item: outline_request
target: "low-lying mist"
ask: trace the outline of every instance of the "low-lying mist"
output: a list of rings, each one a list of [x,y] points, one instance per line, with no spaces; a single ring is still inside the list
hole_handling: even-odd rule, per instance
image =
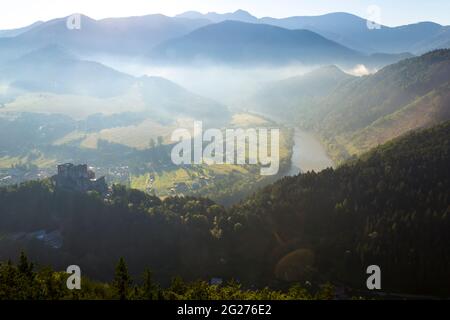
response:
[[[190,91],[205,97],[213,99],[230,107],[235,107],[239,106],[241,98],[252,93],[266,83],[304,74],[314,69],[314,67],[296,64],[279,67],[266,66],[252,67],[221,65],[183,66],[161,66],[139,62],[124,58],[110,57],[95,57],[90,59],[98,61],[117,70],[137,77],[144,76],[157,76],[165,78],[178,84]]]
[[[135,59],[130,59],[118,57],[97,56],[90,59],[100,62],[119,71],[138,77],[143,76],[157,76],[165,78],[174,82],[182,86],[192,92],[211,99],[226,105],[232,109],[245,109],[245,105],[242,104],[246,97],[253,95],[256,91],[262,88],[265,84],[286,79],[292,77],[301,76],[322,66],[317,65],[313,66],[308,66],[300,64],[293,64],[282,66],[264,66],[252,67],[246,66],[207,64],[191,66],[163,66],[140,62]],[[376,70],[368,69],[365,65],[355,64],[354,68],[340,68],[344,71],[352,75],[361,76],[375,72]]]

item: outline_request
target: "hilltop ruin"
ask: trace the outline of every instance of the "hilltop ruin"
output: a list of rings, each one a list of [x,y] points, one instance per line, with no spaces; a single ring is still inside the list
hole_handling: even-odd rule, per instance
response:
[[[65,163],[67,164],[58,165],[58,174],[52,177],[55,182],[56,188],[60,189],[64,189],[74,191],[83,192],[92,191],[96,191],[102,194],[106,193],[108,189],[106,182],[105,177],[101,177],[96,179],[94,171],[90,170],[86,164],[80,165],[75,165],[71,163]]]

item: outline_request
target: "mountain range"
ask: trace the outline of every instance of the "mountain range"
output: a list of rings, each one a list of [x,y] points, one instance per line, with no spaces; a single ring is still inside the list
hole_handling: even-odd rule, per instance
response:
[[[292,56],[299,54],[298,60],[307,60],[308,55],[315,55],[323,59],[324,52],[314,51],[308,47],[332,49],[329,55],[337,54],[336,61],[326,59],[328,63],[333,63],[341,59],[341,54],[348,53],[350,60],[357,53],[366,57],[376,53],[395,55],[407,53],[420,54],[438,48],[447,48],[450,44],[450,27],[430,22],[424,22],[398,27],[380,26],[380,29],[369,29],[365,19],[346,13],[332,13],[320,16],[300,16],[278,19],[267,17],[259,19],[242,10],[226,14],[189,12],[173,17],[156,14],[136,17],[114,18],[95,20],[80,14],[81,28],[73,30],[66,28],[67,17],[43,22],[37,22],[24,28],[0,31],[0,61],[7,61],[31,51],[52,44],[60,45],[84,56],[97,55],[124,55],[136,57],[159,57],[171,55],[182,60],[195,56],[204,57],[208,52],[195,50],[211,49],[211,54],[205,58],[217,59],[222,49],[230,49],[229,57],[220,57],[226,61],[255,54],[263,63],[270,57],[277,59],[287,58],[291,62]],[[385,65],[400,60],[395,56],[377,63]],[[208,36],[230,41],[212,46],[214,38],[208,40]],[[282,45],[277,51],[272,50],[265,52],[269,46]],[[278,42],[273,39],[274,34],[279,34]],[[250,36],[255,36],[252,41],[244,42]],[[203,36],[205,41],[209,41],[209,45],[202,44]],[[188,50],[185,54],[175,49]],[[269,25],[283,29],[279,29],[269,28]],[[263,37],[268,31],[268,39]],[[241,27],[242,33],[236,32]],[[228,21],[235,21],[234,25]]]
[[[38,21],[30,25],[20,28],[5,30],[0,30],[0,38],[2,38],[15,37],[32,29],[44,23],[43,21]]]
[[[423,22],[397,27],[390,27],[379,24],[379,29],[375,28],[368,28],[368,23],[366,19],[347,13],[339,12],[316,16],[296,16],[278,19],[269,17],[264,17],[259,19],[244,11],[240,10],[233,13],[221,14],[214,13],[202,14],[195,12],[189,12],[179,15],[178,17],[192,18],[199,19],[204,18],[215,22],[219,22],[227,20],[233,20],[251,23],[267,24],[289,29],[306,29],[317,33],[326,38],[358,51],[370,54],[379,52],[388,53],[400,53],[409,52],[415,54],[420,54],[438,48],[445,48],[449,46],[450,34],[450,26],[444,26],[430,22]]]
[[[186,35],[163,43],[155,47],[149,57],[151,61],[166,63],[202,63],[283,64],[294,62],[308,64],[317,64],[333,62],[340,63],[361,59],[362,55],[339,44],[329,40],[313,32],[306,30],[290,30],[268,25],[247,23],[235,21],[226,21],[205,26]]]
[[[8,60],[30,51],[50,45],[58,45],[66,48],[78,54],[85,56],[101,54],[106,55],[125,55],[138,56],[147,52],[155,45],[166,40],[183,35],[209,23],[209,20],[201,19],[170,18],[163,15],[156,14],[144,16],[121,18],[112,18],[100,20],[95,20],[83,15],[79,15],[80,29],[68,29],[67,24],[68,17],[54,19],[47,22],[35,24],[25,30],[9,30],[6,34],[16,34],[15,37],[3,37],[0,30],[0,59]]]
[[[196,65],[209,64],[231,64],[244,66],[261,65],[284,65],[295,64],[310,65],[337,64],[347,67],[352,67],[358,64],[362,64],[372,68],[379,68],[412,56],[408,53],[398,53],[392,54],[380,53],[368,54],[350,49],[338,43],[306,29],[291,30],[271,25],[250,23],[231,20],[220,22],[204,26],[186,35],[166,41],[152,49],[147,61],[158,64],[192,64]]]

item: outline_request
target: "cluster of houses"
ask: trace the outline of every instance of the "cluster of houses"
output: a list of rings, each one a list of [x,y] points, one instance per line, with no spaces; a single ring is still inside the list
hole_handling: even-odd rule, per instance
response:
[[[32,168],[28,168],[24,166],[15,166],[15,167],[0,169],[0,186],[4,186],[8,185],[21,183],[25,181],[43,179],[48,177],[52,174],[50,169]]]

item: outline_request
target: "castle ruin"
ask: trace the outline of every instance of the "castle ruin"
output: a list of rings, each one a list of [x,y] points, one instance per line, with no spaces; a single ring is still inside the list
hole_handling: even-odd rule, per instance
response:
[[[55,182],[56,188],[82,192],[92,191],[96,191],[102,194],[106,193],[108,189],[104,176],[97,179],[95,177],[95,173],[91,170],[89,170],[87,164],[79,165],[75,165],[71,163],[66,164],[58,165],[58,174],[52,177]]]

